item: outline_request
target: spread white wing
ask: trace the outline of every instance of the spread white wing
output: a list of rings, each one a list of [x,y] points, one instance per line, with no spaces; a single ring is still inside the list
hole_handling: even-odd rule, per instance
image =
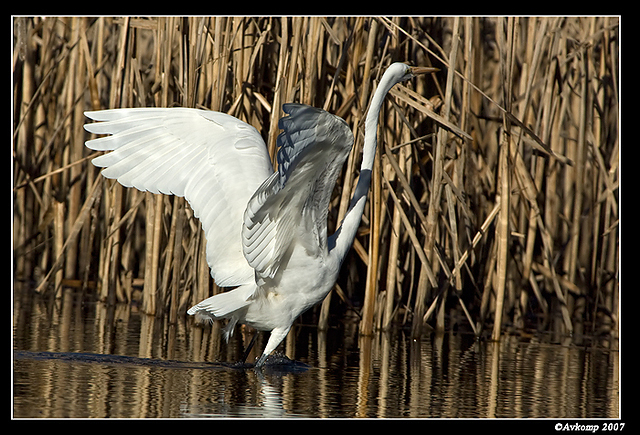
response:
[[[105,168],[102,173],[105,177],[116,179],[124,186],[146,191],[184,196],[201,222],[207,239],[207,261],[211,269],[211,275],[219,286],[235,286],[254,282],[254,270],[244,257],[242,250],[242,218],[248,202],[258,187],[272,174],[273,170],[264,141],[256,129],[231,116],[217,112],[186,108],[137,108],[87,112],[85,116],[100,122],[85,125],[85,129],[91,133],[111,135],[88,141],[85,146],[95,150],[112,150],[112,152],[94,159],[92,164]]]
[[[344,120],[319,109],[297,104],[284,104],[283,109],[289,116],[280,119],[279,126],[283,131],[278,137],[278,170],[274,174],[263,139],[253,127],[229,115],[211,111],[185,108],[151,108],[117,109],[85,113],[90,119],[103,122],[84,125],[90,133],[111,135],[88,141],[86,145],[91,149],[113,151],[93,160],[94,165],[105,168],[102,173],[105,177],[117,179],[122,185],[152,192],[184,196],[202,223],[207,241],[207,260],[216,283],[221,286],[236,286],[256,282],[260,285],[275,278],[290,255],[295,244],[302,245],[311,258],[327,254],[327,235],[326,224],[329,200],[336,180],[353,144],[353,135]]]
[[[330,197],[337,178],[353,144],[353,135],[344,120],[319,109],[298,104],[284,104],[283,109],[289,116],[280,119],[279,126],[283,131],[278,137],[278,171],[265,180],[248,202],[242,232],[244,255],[255,270],[258,284],[274,279],[291,253],[295,243],[302,244],[309,256],[314,257],[327,254],[327,216]]]

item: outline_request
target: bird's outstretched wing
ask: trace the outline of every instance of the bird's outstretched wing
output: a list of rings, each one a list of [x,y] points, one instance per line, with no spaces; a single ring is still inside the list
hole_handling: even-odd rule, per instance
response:
[[[352,132],[343,120],[320,109],[298,104],[284,104],[283,111],[290,115],[280,119],[279,126],[283,131],[278,137],[278,171],[265,180],[249,200],[245,213],[242,234],[244,254],[248,262],[255,270],[258,284],[274,279],[296,243],[301,244],[311,256],[322,255],[327,252],[327,217],[329,200],[337,178],[354,142]]]
[[[87,117],[100,122],[85,125],[85,129],[91,133],[111,135],[88,141],[86,145],[89,149],[113,151],[93,160],[94,165],[105,168],[102,173],[105,177],[116,179],[124,186],[146,191],[184,196],[201,222],[207,239],[207,260],[216,283],[221,286],[234,286],[254,282],[254,271],[243,255],[242,218],[248,202],[256,190],[273,172],[267,150],[262,138],[255,128],[231,116],[217,112],[186,108],[136,108],[85,112]]]

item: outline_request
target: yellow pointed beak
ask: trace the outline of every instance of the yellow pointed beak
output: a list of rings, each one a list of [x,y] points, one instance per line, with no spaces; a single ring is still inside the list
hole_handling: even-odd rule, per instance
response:
[[[439,68],[431,67],[410,67],[411,69],[411,73],[414,75],[433,73],[440,71],[440,69]]]

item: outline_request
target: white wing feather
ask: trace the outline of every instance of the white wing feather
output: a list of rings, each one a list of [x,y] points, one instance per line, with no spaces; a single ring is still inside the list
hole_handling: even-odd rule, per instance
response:
[[[353,135],[344,120],[319,109],[297,104],[285,104],[282,109],[291,116],[280,118],[279,126],[283,131],[278,137],[278,171],[271,175],[256,191],[249,201],[244,216],[244,224],[242,232],[244,254],[248,262],[255,270],[258,284],[274,278],[291,252],[294,243],[302,244],[310,256],[325,255],[327,251],[326,222],[330,197],[336,180],[353,144]]]
[[[213,277],[219,286],[234,286],[274,279],[296,243],[302,245],[310,256],[324,255],[327,251],[326,221],[329,201],[336,179],[353,144],[353,134],[342,119],[319,109],[297,104],[284,104],[283,109],[289,116],[280,119],[279,126],[283,131],[278,137],[278,171],[274,173],[262,138],[254,128],[231,116],[217,112],[184,108],[161,109],[157,108],[117,109],[85,113],[89,118],[103,122],[84,125],[88,132],[111,135],[86,142],[90,149],[113,151],[93,160],[95,166],[104,167],[103,176],[119,180],[122,185],[152,192],[184,196],[202,223],[207,241],[207,259]]]
[[[242,253],[242,217],[248,202],[254,192],[273,171],[264,141],[255,128],[231,116],[217,112],[185,108],[138,108],[87,112],[86,117],[103,122],[84,125],[90,133],[111,135],[86,142],[86,146],[95,150],[114,150],[93,160],[94,165],[107,168],[102,172],[105,177],[117,179],[122,185],[152,192],[184,196],[201,222],[207,239],[207,261],[211,269],[211,275],[219,286],[235,286],[254,282],[254,272]]]

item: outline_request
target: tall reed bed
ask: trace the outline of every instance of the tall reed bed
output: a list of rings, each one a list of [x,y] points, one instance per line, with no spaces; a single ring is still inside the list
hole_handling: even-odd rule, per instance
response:
[[[377,161],[367,207],[358,236],[332,293],[307,317],[323,328],[355,311],[363,335],[401,323],[419,335],[427,325],[440,330],[459,312],[468,328],[498,339],[506,324],[516,328],[531,326],[566,333],[586,331],[618,333],[619,275],[619,22],[617,17],[474,18],[386,17],[266,17],[14,18],[13,89],[13,264],[15,283],[31,282],[37,291],[59,295],[66,286],[109,303],[138,301],[145,312],[177,319],[192,304],[220,291],[209,276],[202,228],[183,198],[142,193],[102,178],[89,161],[96,154],[85,148],[84,111],[120,107],[197,107],[226,112],[248,122],[261,131],[273,157],[282,103],[294,101],[321,107],[346,119],[357,141],[335,189],[329,212],[330,233],[344,217],[357,178],[363,140],[363,121],[370,97],[383,71],[393,60],[440,68],[442,72],[395,87],[382,110]]]

